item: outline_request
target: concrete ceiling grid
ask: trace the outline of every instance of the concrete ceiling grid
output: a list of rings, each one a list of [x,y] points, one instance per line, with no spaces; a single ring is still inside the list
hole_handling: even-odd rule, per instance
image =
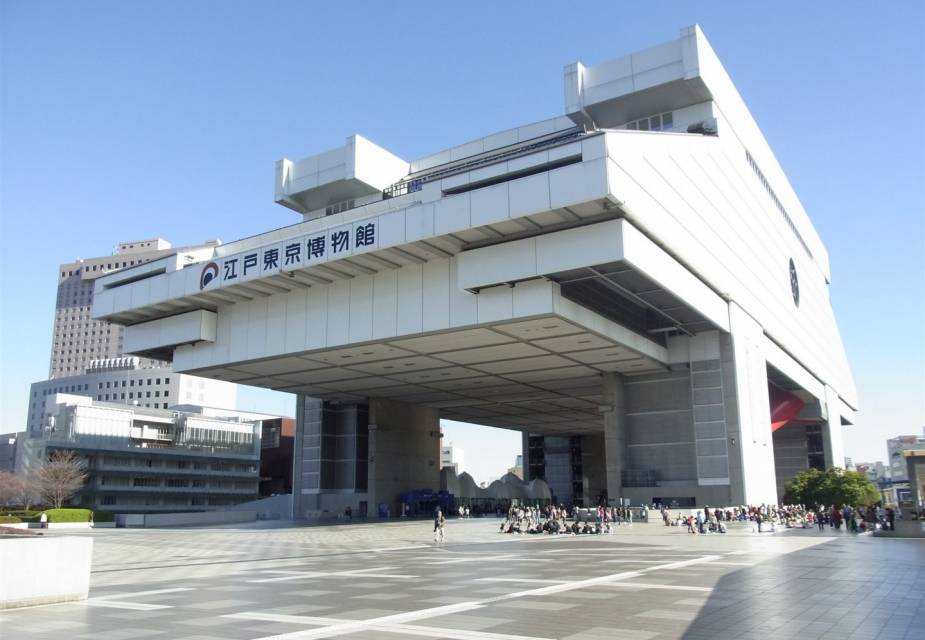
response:
[[[538,433],[599,432],[603,426],[599,414],[601,374],[610,370],[632,375],[663,369],[659,363],[558,317],[551,316],[519,321],[332,350],[194,372],[208,377],[348,402],[362,401],[365,397],[382,397],[440,408],[442,417],[492,426],[527,430]]]

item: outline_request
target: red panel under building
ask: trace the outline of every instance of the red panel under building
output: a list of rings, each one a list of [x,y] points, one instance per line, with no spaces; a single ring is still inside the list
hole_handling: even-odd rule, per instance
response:
[[[769,384],[769,395],[771,414],[771,421],[772,433],[776,431],[795,419],[805,405],[805,402],[795,395],[773,384]]]

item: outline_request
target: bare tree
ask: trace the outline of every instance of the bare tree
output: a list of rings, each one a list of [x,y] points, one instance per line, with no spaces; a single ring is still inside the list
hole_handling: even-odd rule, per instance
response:
[[[22,481],[21,477],[5,471],[0,471],[0,506],[5,506],[14,499],[19,497],[21,492],[20,485]]]
[[[55,451],[45,463],[37,469],[36,474],[39,489],[44,500],[59,509],[63,503],[74,495],[87,481],[86,464],[74,451]]]
[[[40,499],[40,493],[35,472],[30,470],[26,472],[13,475],[12,487],[14,490],[12,497],[12,501],[21,505],[24,510],[28,511],[32,505]]]

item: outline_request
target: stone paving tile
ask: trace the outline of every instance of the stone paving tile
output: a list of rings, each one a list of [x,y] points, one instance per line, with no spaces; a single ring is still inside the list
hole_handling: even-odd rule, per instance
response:
[[[494,602],[493,606],[499,607],[540,611],[561,611],[574,608],[579,605],[576,603],[550,602],[549,600],[537,601],[521,599],[495,603]]]
[[[113,594],[130,606],[165,605],[169,608],[140,611],[70,604],[0,614],[0,629],[16,638],[70,640],[81,636],[117,640],[124,637],[191,638],[250,640],[320,628],[298,620],[297,615],[342,620],[367,620],[411,612],[409,623],[432,638],[482,632],[574,640],[703,638],[774,637],[779,639],[829,637],[921,638],[921,620],[925,618],[925,552],[922,547],[884,539],[805,535],[750,536],[747,532],[726,536],[685,536],[658,526],[635,525],[612,536],[574,537],[498,536],[495,521],[451,522],[453,542],[438,548],[428,542],[427,523],[388,523],[345,527],[237,528],[94,532],[95,559],[91,597]],[[337,637],[390,639],[408,637],[399,627],[378,628],[373,626]],[[365,570],[369,574],[334,577],[316,576],[261,584],[249,581],[284,576],[291,571],[332,573]],[[580,582],[629,571],[641,574],[625,581],[649,587]],[[684,568],[662,568],[682,560],[696,560],[717,554],[730,564],[699,563]],[[406,580],[375,576],[376,570],[418,577]],[[142,595],[138,593],[185,586],[191,591]],[[538,582],[479,581],[483,578],[523,578]],[[482,603],[479,608],[454,612],[454,604]],[[644,559],[652,562],[602,562],[602,560]],[[713,591],[655,588],[680,586]]]
[[[421,601],[422,603],[439,605],[442,604],[455,604],[472,601],[472,597],[456,596],[442,596],[438,597],[430,598]]]
[[[415,623],[419,626],[442,628],[447,628],[477,631],[490,630],[494,631],[496,627],[510,623],[510,618],[492,617],[483,613],[484,610],[476,610],[476,611],[465,613],[443,615],[436,619],[426,619]]]
[[[580,632],[565,637],[561,640],[611,640],[618,638],[621,640],[651,640],[659,637],[658,633],[650,631],[622,628],[607,627],[593,627]]]

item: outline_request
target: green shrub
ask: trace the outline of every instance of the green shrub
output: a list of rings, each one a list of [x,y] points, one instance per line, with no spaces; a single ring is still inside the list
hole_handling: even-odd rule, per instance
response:
[[[101,510],[97,510],[93,512],[94,514],[94,522],[115,522],[115,516],[112,512]]]
[[[40,517],[41,511],[8,510],[3,512],[1,515],[17,517],[22,522],[38,522]]]
[[[21,523],[23,521],[19,517],[7,515],[0,515],[0,525],[5,524]]]
[[[92,511],[88,509],[70,508],[62,508],[58,509],[49,509],[44,512],[48,517],[48,522],[53,523],[66,523],[89,522],[91,518]]]

